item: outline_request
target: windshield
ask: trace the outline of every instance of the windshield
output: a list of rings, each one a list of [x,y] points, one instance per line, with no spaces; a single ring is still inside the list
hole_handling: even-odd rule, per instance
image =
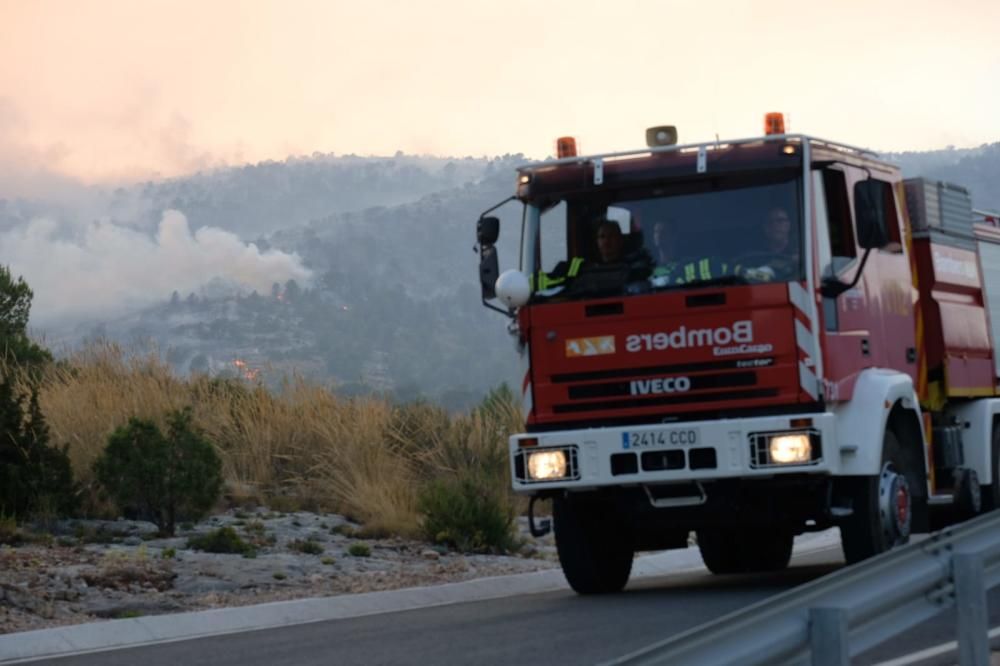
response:
[[[595,190],[529,203],[521,269],[530,274],[535,299],[629,295],[712,284],[745,284],[798,280],[802,277],[801,244],[801,179],[798,171],[710,179],[611,191]]]

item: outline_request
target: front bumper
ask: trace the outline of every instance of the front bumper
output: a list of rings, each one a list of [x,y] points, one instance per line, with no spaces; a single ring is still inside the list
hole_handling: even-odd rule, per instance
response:
[[[619,427],[610,427],[514,435],[509,440],[511,469],[514,491],[525,493],[559,489],[580,490],[605,487],[697,482],[739,478],[758,479],[789,474],[836,475],[835,420],[833,413],[819,413]],[[812,445],[808,461],[794,463],[775,463],[769,455],[769,437],[781,433],[805,434]],[[565,451],[566,477],[550,480],[530,479],[528,457],[535,451]]]

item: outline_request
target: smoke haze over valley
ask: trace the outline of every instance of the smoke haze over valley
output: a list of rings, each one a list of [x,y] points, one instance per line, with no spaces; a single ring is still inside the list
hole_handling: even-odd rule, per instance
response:
[[[467,406],[500,381],[514,382],[515,357],[501,317],[479,306],[476,256],[471,250],[478,213],[513,193],[515,166],[528,160],[522,156],[452,159],[398,155],[390,158],[318,156],[221,169],[186,177],[114,188],[88,187],[52,176],[52,189],[38,188],[47,176],[37,172],[31,184],[0,172],[0,259],[35,290],[32,328],[62,353],[88,339],[106,338],[144,349],[152,342],[179,373],[198,371],[275,381],[294,372],[356,392],[385,391],[404,399],[428,397],[455,407]],[[1000,193],[990,183],[1000,182],[1000,142],[978,148],[889,155],[909,175],[925,175],[969,186],[977,207],[1000,209]],[[515,266],[520,220],[518,205],[502,207],[501,266]]]

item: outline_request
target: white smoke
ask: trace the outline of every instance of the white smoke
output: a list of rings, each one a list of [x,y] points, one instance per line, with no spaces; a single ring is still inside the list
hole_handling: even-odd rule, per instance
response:
[[[51,219],[37,219],[8,231],[0,232],[0,263],[9,266],[14,276],[22,275],[35,294],[32,309],[32,326],[36,328],[115,317],[168,299],[174,290],[184,294],[197,291],[209,284],[229,284],[245,291],[269,292],[272,284],[293,279],[306,287],[313,276],[297,255],[271,250],[262,253],[255,244],[242,242],[234,233],[205,226],[192,234],[185,216],[176,210],[165,211],[154,235],[109,221],[97,221],[71,234]]]

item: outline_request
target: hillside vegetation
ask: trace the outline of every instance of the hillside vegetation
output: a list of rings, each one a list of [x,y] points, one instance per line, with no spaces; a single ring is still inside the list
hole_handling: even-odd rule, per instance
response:
[[[170,413],[192,407],[193,425],[213,443],[221,458],[225,493],[231,505],[263,504],[284,510],[304,508],[337,512],[362,523],[370,534],[422,535],[429,506],[441,492],[458,494],[457,502],[488,503],[509,527],[517,504],[508,487],[506,436],[520,428],[520,406],[511,393],[502,387],[469,412],[454,415],[425,402],[402,405],[377,397],[348,398],[305,380],[292,380],[276,392],[238,380],[220,380],[201,375],[181,379],[155,357],[130,357],[114,346],[92,347],[61,363],[48,365],[38,384],[38,403],[47,423],[51,445],[67,452],[79,487],[78,509],[83,515],[114,517],[120,509],[110,502],[95,479],[94,463],[108,444],[109,435],[135,418],[149,420],[163,428]],[[0,375],[34,381],[14,367],[7,366]],[[471,548],[497,546],[496,540],[485,540]],[[450,535],[428,534],[429,539],[448,541]]]

